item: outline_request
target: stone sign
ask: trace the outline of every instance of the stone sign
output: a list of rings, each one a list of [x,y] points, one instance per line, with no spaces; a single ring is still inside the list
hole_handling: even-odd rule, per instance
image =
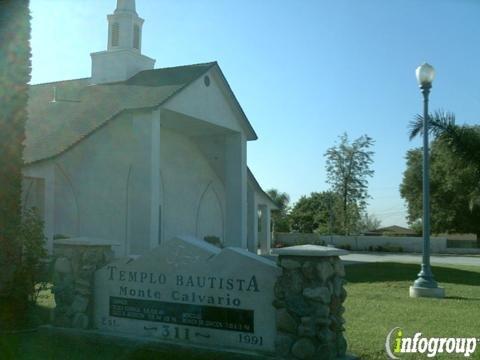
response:
[[[275,309],[272,305],[274,298],[274,283],[282,271],[275,263],[242,249],[234,248],[220,249],[205,242],[192,238],[178,237],[152,250],[148,254],[135,258],[123,258],[110,263],[95,273],[95,325],[99,330],[145,337],[162,341],[172,341],[216,347],[271,352],[275,351],[276,323]]]

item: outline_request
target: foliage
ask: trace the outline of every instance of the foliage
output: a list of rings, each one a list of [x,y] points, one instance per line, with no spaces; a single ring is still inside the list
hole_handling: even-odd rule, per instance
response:
[[[458,125],[455,124],[455,114],[439,110],[429,115],[429,131],[435,138],[445,142],[449,149],[465,161],[474,165],[480,168],[480,132],[478,126]],[[423,134],[423,116],[418,115],[410,123],[410,140],[419,135]]]
[[[16,265],[14,273],[10,281],[5,286],[9,290],[2,302],[2,308],[0,312],[0,322],[3,323],[3,327],[11,328],[21,326],[26,319],[28,308],[35,303],[39,294],[47,285],[49,272],[46,260],[47,254],[45,248],[44,224],[35,208],[25,210],[22,221],[17,232],[17,242],[22,249],[20,259]]]
[[[208,235],[204,237],[204,241],[205,241],[210,244],[220,248],[223,248],[223,245],[219,237],[217,236],[212,235]]]
[[[377,217],[373,215],[369,215],[368,213],[364,213],[360,218],[357,228],[357,232],[361,234],[366,232],[380,228],[381,224],[381,222]]]
[[[478,188],[479,175],[476,166],[463,160],[455,153],[451,151],[449,145],[442,139],[438,139],[432,142],[431,149],[430,172],[430,188],[431,228],[433,233],[452,232],[467,233],[471,232],[480,235],[480,209],[476,207],[470,208],[472,195]],[[406,200],[408,209],[408,222],[413,223],[420,221],[422,216],[422,148],[407,151],[407,165],[400,188],[400,195]]]
[[[340,231],[341,227],[335,215],[340,207],[340,198],[332,192],[327,191],[325,192],[314,192],[309,195],[311,196],[302,196],[291,210],[289,214],[292,230],[304,233],[309,233],[316,232],[321,234],[336,233]]]
[[[372,251],[379,252],[388,252],[399,253],[403,252],[403,248],[402,246],[398,246],[392,245],[386,244],[388,245],[381,245],[373,246],[369,246],[368,251],[374,252]]]
[[[432,210],[438,214],[432,223],[432,231],[437,232],[473,232],[477,234],[477,242],[480,247],[480,126],[455,125],[455,114],[440,110],[429,115],[428,130],[435,137],[432,147],[437,149],[437,162],[445,162],[441,164],[432,165],[431,177],[437,176],[435,188],[431,186]],[[410,139],[423,133],[423,117],[418,114],[410,124]],[[409,220],[420,217],[415,214],[419,203],[414,201],[412,213],[409,209]],[[443,173],[449,180],[442,184],[440,177]],[[405,191],[413,191],[407,182]],[[443,195],[448,195],[443,201],[438,198]],[[436,156],[432,154],[432,163]],[[447,200],[453,200],[450,205]],[[438,173],[433,171],[434,166]],[[410,202],[407,198],[408,203],[410,209]],[[444,215],[448,217],[439,218]]]
[[[410,224],[410,230],[411,228],[414,232],[415,230],[416,235],[420,236],[422,234],[423,228],[423,224],[421,220],[421,219],[415,221]]]
[[[20,230],[20,242],[22,245],[22,258],[17,284],[23,284],[25,291],[25,295],[30,302],[35,302],[38,296],[38,292],[42,290],[44,286],[37,286],[40,282],[45,286],[48,279],[48,271],[46,262],[47,254],[45,246],[46,239],[44,235],[44,224],[36,208],[27,209],[24,213]]]
[[[331,190],[341,198],[341,205],[339,214],[342,220],[342,225],[343,233],[347,235],[354,231],[361,214],[366,208],[368,196],[368,178],[373,176],[374,172],[371,168],[374,152],[369,149],[374,143],[373,139],[366,135],[361,136],[351,143],[349,142],[348,135],[345,133],[339,137],[340,142],[327,150],[325,154],[326,160],[327,181],[331,186]]]
[[[288,215],[290,198],[288,194],[280,191],[276,189],[271,189],[266,192],[270,197],[277,205],[280,208],[277,210],[272,210],[272,219],[274,223],[274,232],[289,232],[290,230],[289,218]]]
[[[30,28],[28,0],[5,0],[0,3],[0,165],[0,266],[2,270],[0,277],[0,297],[7,297],[12,294],[13,277],[18,274],[21,258],[21,247],[18,241],[18,233],[21,222],[21,204],[22,156],[25,133],[25,125],[27,117],[28,85],[30,78]]]

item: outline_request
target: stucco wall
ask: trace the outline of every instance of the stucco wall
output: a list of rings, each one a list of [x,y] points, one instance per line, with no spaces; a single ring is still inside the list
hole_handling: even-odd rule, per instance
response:
[[[167,102],[163,107],[186,114],[235,131],[243,131],[238,116],[228,102],[229,101],[221,87],[220,82],[214,72],[211,70],[205,74],[209,76],[210,80],[209,87],[204,82],[204,76],[196,80],[180,93]]]
[[[121,244],[120,248],[115,249],[117,253],[124,254],[126,238],[126,199],[127,177],[130,166],[135,141],[132,129],[132,121],[131,116],[123,115],[97,131],[67,152],[55,160],[55,232],[71,236],[84,236],[112,240]]]
[[[71,236],[84,236],[111,240],[122,244],[114,250],[118,256],[128,252],[137,254],[148,251],[150,231],[150,188],[152,161],[151,151],[152,135],[149,131],[152,112],[132,115],[124,115],[111,122],[56,159],[44,163],[54,167],[55,181],[55,221],[53,233]],[[174,131],[162,127],[160,138],[159,160],[160,166],[160,180],[157,185],[160,195],[160,241],[171,238],[176,235],[192,235],[201,238],[208,235],[217,236],[223,241],[225,236],[225,193],[223,183],[193,139]],[[45,166],[29,166],[28,176],[43,177],[43,172],[34,170]]]
[[[177,235],[191,235],[201,238],[208,235],[217,236],[223,241],[225,236],[225,193],[223,183],[194,141],[175,131],[162,128],[160,144],[160,158],[163,187],[162,212],[162,226],[164,239],[169,239]]]
[[[352,250],[368,251],[370,247],[381,246],[401,246],[404,252],[422,252],[423,248],[423,241],[421,237],[402,237],[380,236],[321,236],[317,234],[285,233],[275,233],[275,242],[283,243],[289,246],[300,244],[305,244],[309,243],[314,244],[322,242],[336,246],[340,246],[349,245]],[[446,249],[446,238],[436,237],[431,237],[431,248],[432,252],[444,252]]]

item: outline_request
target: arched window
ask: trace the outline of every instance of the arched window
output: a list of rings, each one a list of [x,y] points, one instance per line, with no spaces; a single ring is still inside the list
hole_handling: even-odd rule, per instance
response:
[[[140,48],[140,29],[139,25],[135,24],[134,27],[133,45],[134,48],[139,50]]]
[[[111,46],[118,46],[119,44],[119,24],[117,23],[113,23],[111,26]]]

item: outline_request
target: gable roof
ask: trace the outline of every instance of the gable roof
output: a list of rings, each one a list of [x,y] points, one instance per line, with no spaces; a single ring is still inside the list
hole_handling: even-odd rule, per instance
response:
[[[249,167],[247,167],[247,179],[258,193],[264,196],[270,203],[273,209],[277,210],[279,209],[279,205],[271,198],[269,194],[265,192],[259,184]]]
[[[61,154],[69,149],[114,118],[125,111],[157,108],[212,68],[216,67],[221,72],[216,62],[142,71],[125,81],[94,85],[90,85],[89,78],[32,85],[29,91],[28,114],[24,155],[24,162],[28,164],[52,158]],[[232,97],[239,108],[247,128],[253,130],[230,89]],[[230,88],[225,79],[226,87]]]
[[[374,230],[368,231],[369,234],[377,234],[390,233],[400,235],[415,235],[417,234],[414,230],[407,228],[395,225],[394,225],[386,227],[378,228]]]

